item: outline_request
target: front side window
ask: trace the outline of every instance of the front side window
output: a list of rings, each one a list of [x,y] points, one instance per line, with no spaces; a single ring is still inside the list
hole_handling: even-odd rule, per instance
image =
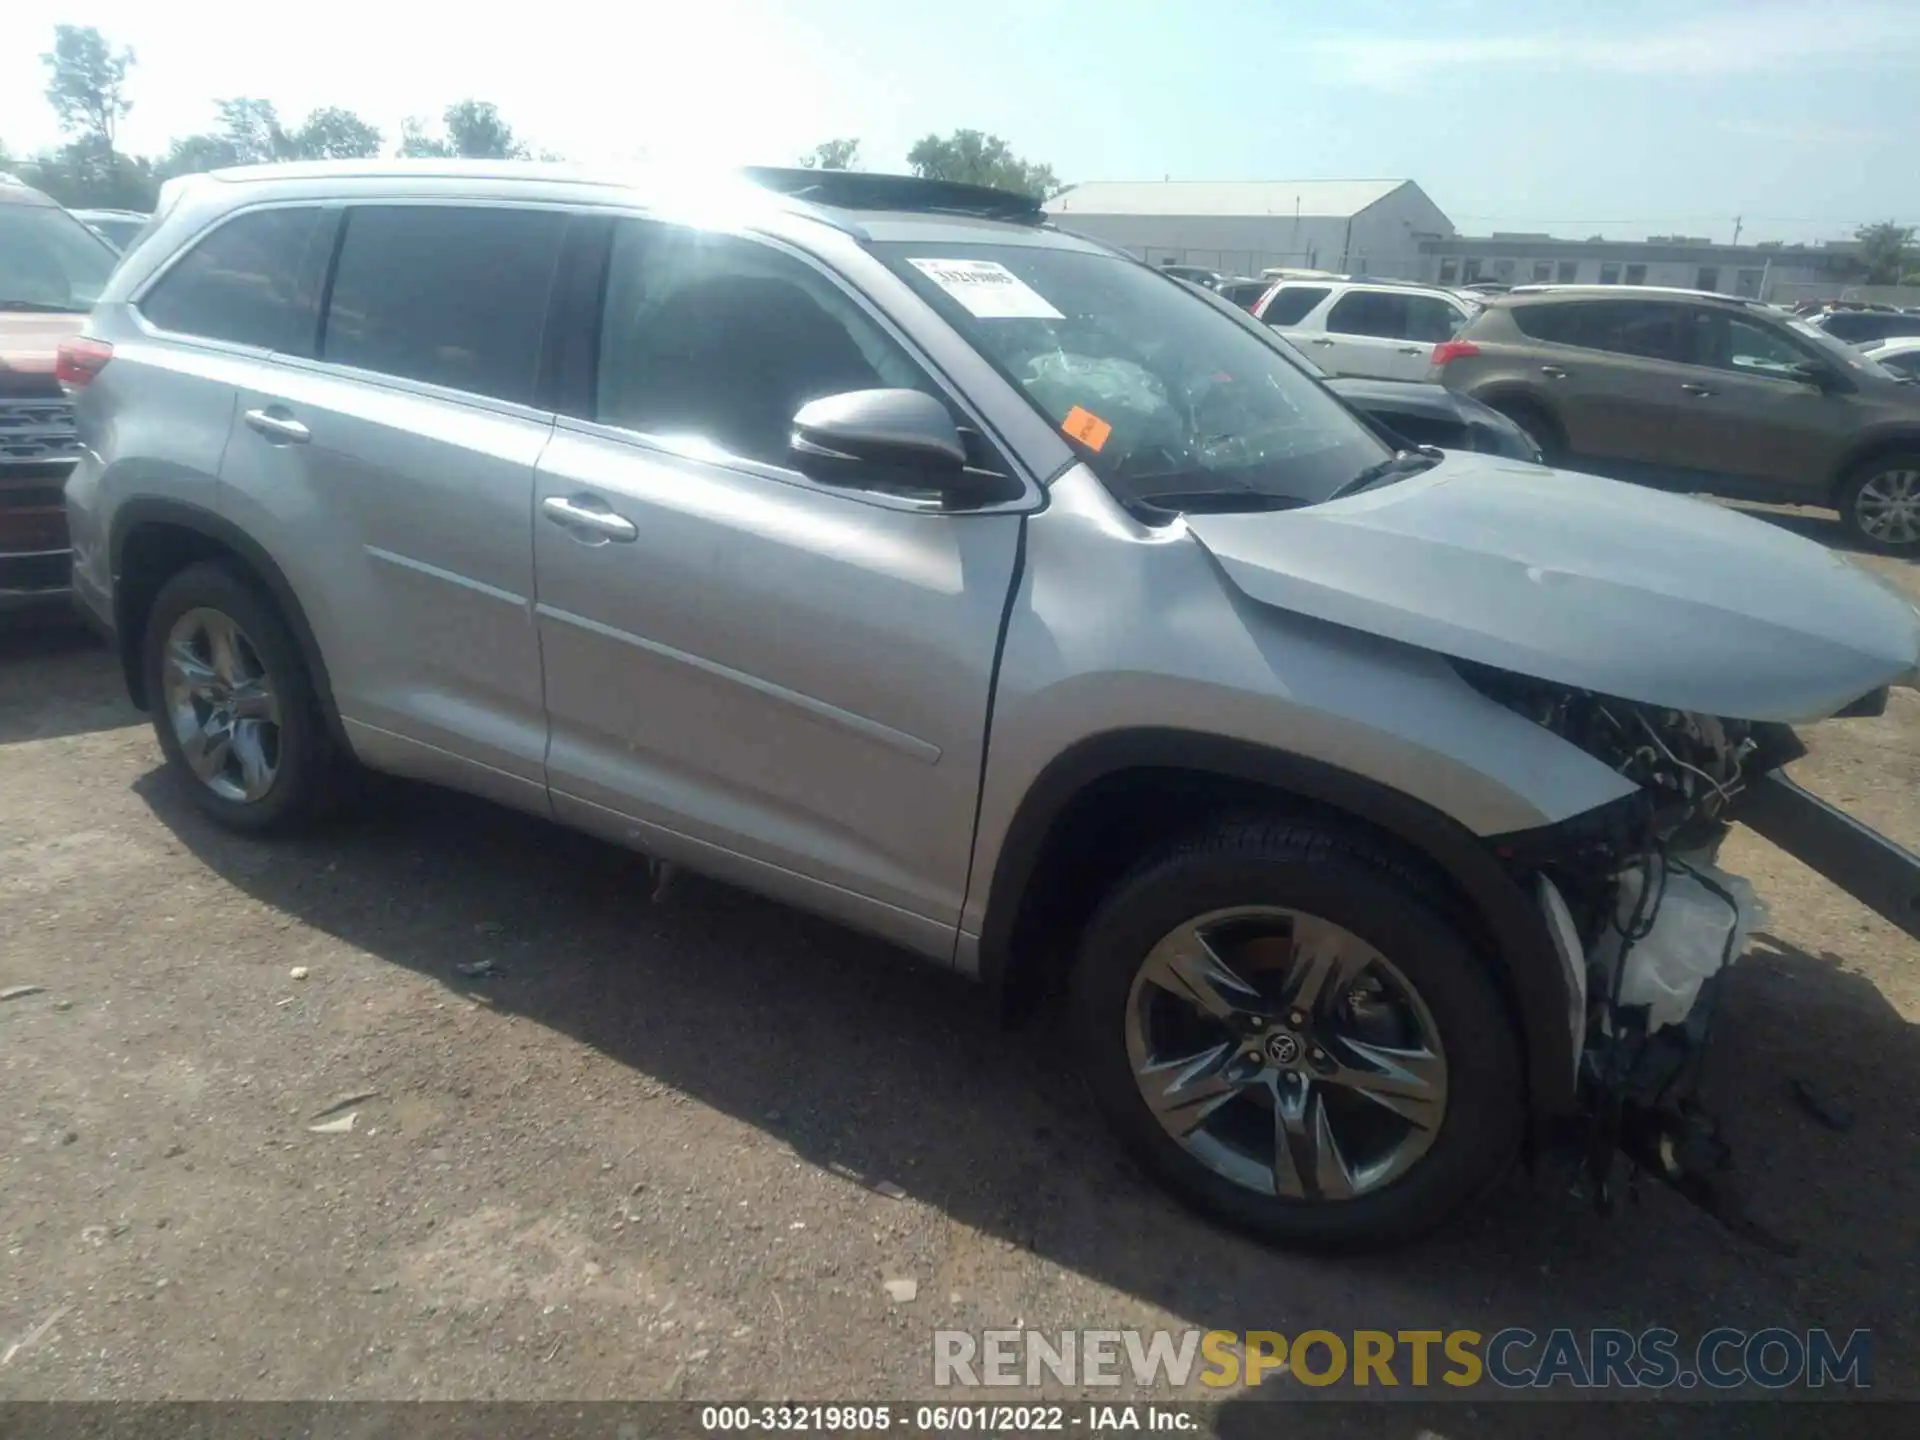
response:
[[[11,310],[82,313],[91,309],[117,261],[110,245],[57,205],[0,203],[0,311]]]
[[[543,329],[566,217],[558,212],[493,206],[358,206],[348,212],[323,332],[321,358],[334,363],[522,404],[532,402]]]
[[[757,241],[641,221],[625,221],[616,230],[609,267],[594,415],[602,423],[692,444],[711,453],[789,467],[794,414],[811,400],[850,391],[885,388],[935,389],[920,369],[855,301],[806,263]]]
[[[1327,287],[1287,286],[1278,290],[1269,300],[1261,317],[1267,324],[1277,326],[1297,325],[1331,293]]]
[[[1329,332],[1383,338],[1405,338],[1408,333],[1408,297],[1403,294],[1356,290],[1343,296],[1329,313],[1326,327]]]
[[[1797,370],[1813,358],[1808,352],[1772,326],[1718,311],[1696,311],[1696,363],[1753,375],[1787,379],[1797,378]]]
[[[322,264],[317,245],[328,214],[318,206],[295,206],[244,212],[221,224],[168,269],[137,305],[148,322],[170,332],[300,355],[311,353]]]
[[[1391,453],[1342,404],[1281,352],[1278,336],[1214,298],[1167,281],[1147,267],[1108,253],[1052,245],[925,242],[872,242],[869,247],[1073,442],[1085,462],[1121,502],[1177,509],[1277,508],[1317,503],[1369,476]]]

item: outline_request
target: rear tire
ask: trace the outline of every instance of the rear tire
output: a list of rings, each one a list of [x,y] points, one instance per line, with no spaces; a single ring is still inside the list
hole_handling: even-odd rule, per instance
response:
[[[1920,451],[1904,451],[1877,456],[1854,468],[1837,492],[1834,500],[1844,525],[1855,542],[1882,553],[1909,555],[1920,553]]]
[[[1145,1167],[1183,1199],[1219,1220],[1274,1242],[1319,1248],[1374,1248],[1411,1240],[1447,1219],[1504,1174],[1521,1138],[1523,1084],[1517,1040],[1496,987],[1455,922],[1447,897],[1366,843],[1319,827],[1276,822],[1221,825],[1140,865],[1109,894],[1084,934],[1071,985],[1074,1021],[1092,1091],[1114,1130]],[[1201,956],[1203,985],[1184,994],[1183,936],[1198,934],[1207,942],[1184,953]],[[1261,1014],[1225,1019],[1189,997],[1204,993]],[[1165,1047],[1148,1033],[1155,1024],[1170,1028]]]
[[[303,657],[275,604],[235,567],[209,561],[184,568],[163,584],[148,615],[141,658],[155,731],[168,764],[193,805],[227,829],[250,834],[287,833],[301,828],[332,805],[340,793],[335,756]]]

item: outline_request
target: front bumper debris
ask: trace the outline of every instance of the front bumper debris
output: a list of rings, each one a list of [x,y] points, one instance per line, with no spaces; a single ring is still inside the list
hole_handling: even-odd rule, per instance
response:
[[[1818,797],[1777,770],[1750,785],[1737,799],[1731,816],[1815,870],[1909,935],[1920,940],[1920,858]]]

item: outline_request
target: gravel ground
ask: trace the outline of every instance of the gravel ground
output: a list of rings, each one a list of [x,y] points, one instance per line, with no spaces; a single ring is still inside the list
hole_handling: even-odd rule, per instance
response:
[[[1724,863],[1755,880],[1773,916],[1732,982],[1711,1083],[1763,1223],[1804,1246],[1792,1260],[1755,1248],[1656,1187],[1610,1221],[1592,1216],[1554,1175],[1515,1178],[1463,1224],[1407,1254],[1340,1261],[1268,1252],[1188,1216],[1135,1174],[1102,1135],[1045,1019],[1005,1032],[964,984],[822,922],[692,877],[656,906],[635,858],[532,820],[445,794],[396,785],[365,814],[314,839],[262,845],[217,833],[181,801],[107,654],[76,635],[37,632],[0,639],[0,983],[45,988],[0,1004],[0,1348],[0,1398],[928,1397],[934,1327],[1452,1328],[1870,1326],[1877,1393],[1920,1397],[1911,1341],[1920,1276],[1914,1097],[1920,1094],[1920,947],[1757,837],[1736,834]],[[1900,692],[1885,717],[1816,727],[1798,778],[1920,850],[1920,695]],[[1793,1078],[1813,1079],[1856,1112],[1849,1133],[1824,1129],[1792,1102]],[[1882,569],[1920,595],[1920,569],[1875,560]]]

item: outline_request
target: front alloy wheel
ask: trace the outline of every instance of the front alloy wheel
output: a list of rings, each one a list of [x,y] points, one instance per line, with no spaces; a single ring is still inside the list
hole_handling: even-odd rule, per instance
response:
[[[1083,933],[1072,979],[1072,1005],[1088,1082],[1109,1123],[1148,1170],[1196,1208],[1268,1239],[1322,1249],[1375,1247],[1406,1240],[1442,1222],[1498,1179],[1518,1147],[1525,1111],[1519,1044],[1482,945],[1470,939],[1457,901],[1427,878],[1415,858],[1382,849],[1366,834],[1277,819],[1219,823],[1145,859],[1107,895]]]
[[[1852,496],[1850,520],[1863,537],[1881,548],[1893,550],[1909,548],[1920,542],[1920,469],[1902,463],[1885,468],[1876,467],[1860,481]]]
[[[1165,1132],[1210,1171],[1247,1190],[1299,1200],[1345,1201],[1391,1184],[1426,1155],[1445,1118],[1448,1068],[1435,1022],[1413,984],[1377,950],[1343,927],[1309,913],[1279,907],[1253,906],[1213,912],[1179,926],[1156,943],[1135,977],[1127,1008],[1127,1049],[1139,1091]]]

